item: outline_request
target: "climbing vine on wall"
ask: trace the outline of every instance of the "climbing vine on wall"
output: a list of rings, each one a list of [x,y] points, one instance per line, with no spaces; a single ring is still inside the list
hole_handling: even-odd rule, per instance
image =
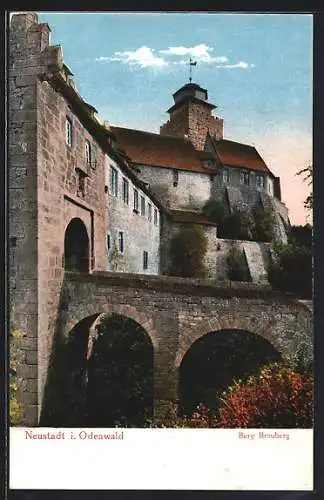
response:
[[[17,330],[14,328],[10,330],[9,337],[10,360],[9,367],[9,417],[10,425],[14,426],[19,424],[21,420],[22,414],[22,408],[21,404],[17,401],[17,394],[19,387],[20,379],[18,378],[19,356],[18,354],[20,341],[23,335]]]

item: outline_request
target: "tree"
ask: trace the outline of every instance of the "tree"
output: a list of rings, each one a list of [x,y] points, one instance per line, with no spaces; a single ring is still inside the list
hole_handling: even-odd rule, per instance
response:
[[[203,208],[203,214],[208,218],[220,226],[223,222],[225,217],[225,209],[223,204],[216,200],[211,200],[207,201]]]
[[[312,247],[300,244],[296,238],[297,231],[295,229],[290,236],[290,242],[286,245],[277,243],[273,246],[272,253],[272,257],[268,267],[268,279],[273,288],[285,292],[289,292],[303,298],[311,298],[312,294]]]
[[[276,363],[262,368],[259,376],[252,376],[242,382],[237,382],[224,393],[217,426],[223,428],[311,428],[313,424],[313,374],[309,372],[298,372],[290,367]]]
[[[252,236],[253,221],[248,211],[244,210],[234,209],[231,214],[226,217],[223,222],[220,226],[219,231],[220,237],[228,239],[251,240]]]
[[[299,171],[298,171],[296,175],[300,176],[301,174],[304,178],[304,181],[308,183],[309,187],[310,186],[312,185],[313,177],[313,165],[309,165]],[[313,193],[312,190],[310,194],[309,194],[304,202],[304,207],[308,210],[312,210],[313,208]]]
[[[266,242],[270,242],[274,237],[274,217],[273,213],[269,210],[263,209],[261,205],[259,204],[254,207],[252,212],[254,225],[252,232],[253,234],[253,238],[255,241]]]
[[[233,281],[251,281],[250,275],[244,252],[237,248],[233,246],[230,250],[226,259],[227,267],[228,278]]]
[[[206,276],[206,270],[204,262],[208,244],[208,240],[202,227],[197,225],[195,225],[181,230],[176,234],[173,237],[170,244],[170,252],[171,264],[169,274],[176,276],[202,278]]]

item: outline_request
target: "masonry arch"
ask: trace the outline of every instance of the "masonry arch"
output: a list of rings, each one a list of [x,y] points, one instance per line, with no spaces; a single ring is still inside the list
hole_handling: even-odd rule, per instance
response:
[[[138,426],[153,415],[154,377],[154,348],[151,336],[146,330],[134,317],[140,320],[144,318],[139,314],[135,314],[134,308],[108,307],[105,311],[93,312],[75,323],[63,338],[64,341],[56,357],[56,372],[60,374],[56,379],[55,398],[51,403],[52,409],[51,413],[55,417],[51,421],[51,425],[70,427],[114,427],[118,424],[130,426]],[[110,330],[102,334],[99,328],[103,320],[113,320]],[[123,323],[123,328],[115,329]],[[128,316],[122,313],[128,312]],[[110,341],[114,336],[114,342]]]
[[[210,318],[204,321],[200,321],[194,326],[190,327],[190,329],[184,330],[180,333],[179,344],[175,360],[175,365],[178,369],[186,353],[195,342],[210,332],[219,331],[229,331],[236,330],[242,332],[248,332],[269,341],[272,345],[280,354],[284,358],[288,359],[290,356],[289,344],[286,349],[278,333],[279,329],[273,319],[267,320],[267,318],[257,317],[247,317],[243,319],[242,317],[238,320],[233,316],[224,315],[224,317]]]
[[[202,336],[195,341],[186,352],[179,367],[179,410],[181,414],[190,415],[200,403],[215,411],[218,410],[221,394],[236,380],[257,374],[264,365],[275,362],[280,362],[282,358],[280,354],[270,342],[259,335],[237,329],[212,331]]]
[[[89,272],[89,239],[86,227],[84,223],[80,218],[76,217],[70,221],[65,231],[64,244],[64,267],[65,271],[81,272],[85,273]]]

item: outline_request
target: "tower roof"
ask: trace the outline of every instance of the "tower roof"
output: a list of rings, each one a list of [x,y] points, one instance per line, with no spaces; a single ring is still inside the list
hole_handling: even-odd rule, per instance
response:
[[[215,109],[217,107],[208,101],[208,91],[196,83],[190,83],[192,82],[186,84],[179,89],[173,94],[174,104],[171,108],[168,109],[168,113],[170,113],[185,102],[196,102],[203,105],[207,106],[211,109]]]

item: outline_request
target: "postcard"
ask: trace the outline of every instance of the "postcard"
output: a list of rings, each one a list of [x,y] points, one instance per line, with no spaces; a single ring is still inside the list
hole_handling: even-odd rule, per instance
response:
[[[24,12],[10,12],[8,30],[8,161],[10,344],[10,489],[313,490],[313,472],[312,137],[312,15],[209,12]]]

